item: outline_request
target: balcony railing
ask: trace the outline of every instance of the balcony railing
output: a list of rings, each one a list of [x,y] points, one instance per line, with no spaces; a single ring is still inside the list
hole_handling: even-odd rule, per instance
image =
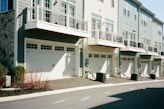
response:
[[[99,31],[93,30],[91,33],[91,37],[94,38],[101,40],[104,40],[113,42],[118,43],[122,43],[123,45],[123,36],[111,33],[103,31]]]
[[[49,9],[37,6],[35,7],[28,8],[27,17],[27,23],[31,22],[42,21],[40,22],[45,22],[51,24],[55,24],[56,26],[60,26],[68,28],[70,28],[83,31],[88,31],[88,22],[81,19],[76,19],[78,18],[69,15],[58,13],[56,13]]]
[[[156,47],[149,46],[145,46],[145,50],[149,52],[156,52],[157,54],[158,50]]]
[[[138,48],[142,48],[143,49],[144,48],[143,43],[136,41],[125,39],[124,38],[124,42],[125,46],[130,47]]]

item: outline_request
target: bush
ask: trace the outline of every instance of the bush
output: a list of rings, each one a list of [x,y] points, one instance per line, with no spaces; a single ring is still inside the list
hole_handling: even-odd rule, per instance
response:
[[[7,67],[6,69],[1,63],[0,66],[0,88],[3,84],[3,77],[7,75],[8,71]]]
[[[23,66],[16,66],[15,68],[14,66],[13,74],[14,72],[15,82],[20,83],[24,82],[24,76],[25,70]]]

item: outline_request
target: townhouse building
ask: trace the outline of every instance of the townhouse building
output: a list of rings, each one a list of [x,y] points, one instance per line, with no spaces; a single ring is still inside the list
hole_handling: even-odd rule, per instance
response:
[[[149,76],[150,72],[156,73],[156,76],[160,76],[164,74],[164,66],[163,57],[164,53],[163,32],[163,22],[154,16],[156,15],[146,8],[137,0],[0,0],[0,55],[0,63],[1,63],[9,68],[13,68],[14,66],[21,65],[25,67],[27,77],[32,74],[36,74],[50,80],[68,77],[84,77],[87,70],[93,73],[100,72],[105,73],[107,78],[110,77],[114,77],[118,76],[116,70],[117,68],[121,69],[122,77],[130,77],[131,73],[135,73],[140,74],[144,77]]]
[[[82,53],[80,53],[81,42],[81,38],[85,38],[88,37],[88,22],[83,20],[83,1],[69,0],[15,0],[10,4],[9,0],[1,0],[1,16],[5,21],[7,30],[1,27],[1,31],[2,37],[1,35],[2,45],[4,38],[7,44],[1,46],[2,52],[4,51],[4,56],[0,57],[3,59],[7,52],[5,48],[9,46],[9,50],[12,56],[7,56],[11,61],[11,66],[21,65],[25,67],[27,73],[25,74],[27,75],[31,73],[36,73],[45,77],[50,80],[58,78],[68,77],[75,76],[79,76],[80,61],[82,61],[81,57]],[[9,29],[13,32],[6,34],[3,32],[8,32]],[[10,13],[12,14],[9,19],[7,17]],[[12,9],[9,9],[9,5],[12,5]],[[11,27],[8,21],[12,22]]]
[[[156,73],[156,77],[163,73],[162,68],[163,70],[161,63],[161,56],[160,52],[162,48],[162,40],[163,22],[156,18],[154,13],[149,10],[140,3],[139,1],[135,0],[120,0],[119,3],[119,34],[122,34],[124,37],[124,43],[126,47],[121,49],[120,50],[120,66],[123,74],[125,74],[121,76],[125,76],[130,77],[131,73],[135,73],[139,74],[143,77],[148,77],[150,73]]]
[[[122,35],[117,34],[118,22],[118,0],[85,0],[84,9],[84,19],[87,20],[88,20],[88,25],[89,37],[86,39],[84,39],[85,51],[85,59],[88,60],[87,66],[85,65],[86,68],[88,66],[90,71],[96,73],[96,72],[100,72],[105,73],[107,78],[111,76],[116,76],[115,72],[115,68],[118,67],[118,63],[119,59],[117,53],[118,55],[118,49],[115,48],[120,48],[124,47],[123,39]]]

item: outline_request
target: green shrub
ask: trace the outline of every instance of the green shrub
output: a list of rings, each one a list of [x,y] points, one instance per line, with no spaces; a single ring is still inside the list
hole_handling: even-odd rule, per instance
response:
[[[0,66],[0,88],[3,84],[3,77],[7,75],[8,71],[7,67],[6,69],[1,63]]]
[[[20,83],[22,83],[24,80],[24,76],[25,70],[23,66],[16,66],[15,68],[14,66],[13,74],[14,72],[15,82]]]

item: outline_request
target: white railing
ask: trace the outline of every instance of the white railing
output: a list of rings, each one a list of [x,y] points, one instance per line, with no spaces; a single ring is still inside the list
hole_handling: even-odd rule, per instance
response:
[[[49,9],[37,6],[35,7],[28,8],[27,15],[27,23],[32,22],[40,21],[49,23],[54,24],[59,26],[63,26],[67,28],[70,28],[78,30],[87,31],[88,31],[88,22],[81,19],[77,19],[76,17],[68,16],[70,15],[56,13]]]
[[[154,52],[158,53],[158,49],[155,47],[149,46],[147,45],[144,47],[147,52]]]
[[[124,39],[124,42],[125,46],[137,48],[141,48],[144,49],[144,44],[140,42],[132,40],[126,39]]]
[[[122,43],[122,45],[124,41],[123,40],[123,36],[119,35],[104,31],[100,31],[92,30],[91,33],[91,37],[94,38],[95,38],[99,40],[104,40],[113,42],[118,43]]]

